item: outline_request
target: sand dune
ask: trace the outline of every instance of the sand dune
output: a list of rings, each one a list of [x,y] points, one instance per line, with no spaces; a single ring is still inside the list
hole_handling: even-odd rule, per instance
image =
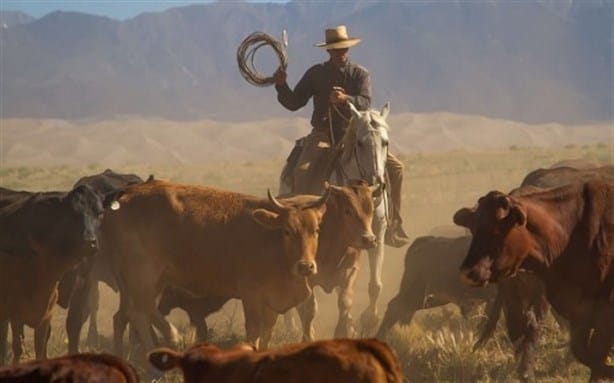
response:
[[[309,132],[308,120],[301,118],[277,119],[237,123],[209,121],[179,122],[154,119],[118,118],[109,120],[79,121],[25,119],[6,119],[0,121],[0,163],[3,167],[102,164],[109,166],[132,164],[193,164],[230,161],[253,161],[286,157],[295,139]],[[555,124],[530,125],[512,121],[491,119],[479,116],[458,115],[449,113],[419,114],[394,114],[389,118],[393,150],[398,153],[432,152],[441,151],[508,148],[512,146],[523,147],[552,147],[601,143],[614,146],[614,128],[612,124],[598,123],[575,126]]]

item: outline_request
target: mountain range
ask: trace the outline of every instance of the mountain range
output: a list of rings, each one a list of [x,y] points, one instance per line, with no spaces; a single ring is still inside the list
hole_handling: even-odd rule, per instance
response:
[[[310,106],[295,115],[278,105],[274,88],[258,88],[247,83],[238,72],[236,52],[244,37],[258,30],[279,38],[283,29],[288,31],[288,80],[292,87],[308,67],[327,58],[326,52],[312,45],[324,39],[324,28],[345,23],[351,35],[362,38],[362,43],[351,50],[351,59],[367,67],[372,75],[375,108],[390,100],[393,112],[432,113],[441,111],[534,123],[554,122],[568,124],[613,120],[614,3],[607,1],[422,1],[293,1],[286,3],[219,2],[172,8],[162,12],[145,13],[124,21],[80,13],[54,12],[37,19],[19,12],[0,12],[0,118],[102,119],[123,116],[185,120],[246,121],[309,115]],[[266,77],[274,71],[278,59],[270,47],[263,47],[256,53],[256,69]]]

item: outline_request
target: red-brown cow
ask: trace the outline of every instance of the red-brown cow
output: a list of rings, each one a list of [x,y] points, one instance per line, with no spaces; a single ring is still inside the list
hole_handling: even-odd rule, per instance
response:
[[[222,350],[213,345],[207,344],[196,345],[183,353],[164,348],[158,349],[149,354],[149,360],[156,368],[165,371],[180,367],[186,383],[218,382],[233,383],[247,382],[257,383],[401,383],[404,379],[398,360],[391,349],[384,343],[375,339],[335,339],[307,343],[283,346],[279,348],[265,351],[256,351],[250,346],[240,345],[228,350]]]
[[[310,289],[306,277],[318,272],[315,260],[320,222],[325,211],[328,194],[305,205],[298,207],[284,205],[269,194],[269,200],[203,186],[174,184],[157,180],[129,186],[118,200],[120,208],[105,215],[101,228],[101,255],[110,259],[120,290],[120,308],[114,320],[115,345],[117,354],[122,352],[121,336],[126,318],[137,333],[146,351],[155,346],[149,330],[152,323],[162,332],[167,341],[172,342],[176,339],[169,324],[156,308],[156,299],[167,285],[180,287],[198,296],[221,296],[241,299],[244,307],[247,340],[256,344],[270,332],[278,313],[284,312],[309,297]]]
[[[37,360],[22,364],[0,368],[0,381],[4,383],[92,383],[96,382],[113,383],[139,383],[139,378],[134,367],[119,357],[107,354],[84,353],[60,357],[47,360]]]
[[[576,183],[557,188],[514,197],[494,190],[479,199],[477,207],[460,209],[454,216],[454,223],[471,229],[473,237],[468,253],[461,267],[461,276],[470,285],[483,286],[490,282],[494,283],[515,274],[521,267],[534,272],[544,281],[548,299],[557,312],[570,322],[571,348],[577,359],[591,369],[591,381],[611,381],[614,377],[614,367],[605,363],[614,338],[614,282],[613,262],[614,258],[614,184],[601,181],[592,181],[584,183]]]

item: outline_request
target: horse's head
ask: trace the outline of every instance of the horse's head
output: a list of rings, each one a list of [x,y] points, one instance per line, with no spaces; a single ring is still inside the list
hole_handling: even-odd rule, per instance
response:
[[[380,111],[372,109],[365,111],[359,111],[350,103],[350,108],[352,115],[348,128],[343,138],[342,166],[347,177],[351,179],[362,179],[373,185],[384,185],[385,179],[385,168],[389,141],[388,132],[389,128],[386,121],[391,106],[387,102]]]

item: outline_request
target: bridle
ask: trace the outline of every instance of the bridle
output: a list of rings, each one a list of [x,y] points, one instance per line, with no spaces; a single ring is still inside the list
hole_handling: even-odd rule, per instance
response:
[[[385,170],[380,168],[376,151],[375,146],[371,145],[371,149],[372,167],[377,175],[382,174],[376,181],[381,185],[381,193],[376,197],[374,197],[374,206],[378,206],[383,202],[386,204],[385,209],[386,220],[388,217],[388,211],[387,200],[384,196],[386,187]],[[360,178],[368,182],[368,170],[358,154],[358,147],[359,137],[356,137],[352,147],[350,159],[354,160]],[[346,123],[351,124],[352,118],[345,117],[339,110],[335,104],[329,105],[329,132],[331,141],[338,150],[342,151],[345,149],[339,147],[342,143],[335,144],[333,132],[331,115],[333,109]],[[335,170],[337,179],[341,183],[345,180],[349,180],[350,178],[340,161],[336,161],[336,165],[331,169],[331,173]],[[374,135],[378,133],[377,128],[369,127],[367,134]],[[386,157],[388,152],[388,147],[386,147],[384,156]],[[327,178],[328,179],[333,174],[329,174]]]

